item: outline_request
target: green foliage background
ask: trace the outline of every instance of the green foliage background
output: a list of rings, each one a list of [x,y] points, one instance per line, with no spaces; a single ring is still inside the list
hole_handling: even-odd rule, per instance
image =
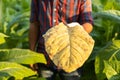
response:
[[[94,28],[91,34],[90,35],[94,38],[95,42],[95,46],[93,51],[90,57],[83,66],[82,79],[83,80],[120,80],[120,67],[119,69],[120,61],[120,0],[92,0],[93,11],[92,16],[93,14],[94,24],[93,26]],[[29,48],[28,45],[28,32],[29,26],[30,6],[30,0],[0,0],[0,54],[1,52],[3,56],[3,54],[1,51],[1,50],[8,49],[10,52],[14,48],[25,49],[25,51]],[[5,74],[9,76],[5,77],[1,77],[3,73],[4,72],[0,73],[0,80],[7,80],[11,75],[4,73]],[[32,77],[33,78],[33,80],[40,80],[36,77],[38,76]],[[37,62],[33,60],[32,60],[35,64]],[[21,64],[17,62],[14,63],[22,65]],[[2,61],[3,60],[0,60],[0,65]],[[28,54],[26,53],[26,51],[24,55]],[[37,59],[38,61],[40,60],[38,59]],[[7,62],[9,61],[8,59]],[[31,63],[26,63],[29,64]]]
[[[31,64],[38,63],[42,63],[46,64],[46,61],[43,54],[39,54],[35,52],[29,50],[28,43],[28,33],[29,25],[30,7],[30,0],[10,0],[0,0],[0,80],[44,80],[43,78],[39,78],[37,73],[32,70],[29,65]]]

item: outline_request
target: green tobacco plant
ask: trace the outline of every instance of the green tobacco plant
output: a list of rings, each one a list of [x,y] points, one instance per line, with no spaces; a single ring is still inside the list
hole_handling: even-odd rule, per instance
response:
[[[2,20],[0,22],[0,32],[9,36],[9,38],[5,38],[6,42],[7,43],[5,43],[1,45],[0,44],[0,49],[9,48],[9,49],[14,48],[28,48],[28,36],[27,38],[28,34],[29,23],[29,19],[30,11],[29,13],[30,7],[30,1],[28,0],[21,1],[19,0],[11,0],[11,3],[9,3],[9,0],[2,0],[1,3],[2,1],[1,5],[2,3],[2,9],[0,9],[2,13],[0,14],[4,14],[2,16]],[[15,43],[17,44],[14,44]]]
[[[7,24],[4,22],[2,26],[1,24],[1,32],[9,36],[10,37],[6,38],[5,37],[6,43],[1,45],[1,48],[4,48],[2,49],[7,48],[28,48],[28,42],[27,44],[28,40],[28,36],[27,38],[28,34],[28,30],[29,26],[28,24],[29,18],[29,11],[27,10],[28,11],[21,12],[15,15],[13,19],[9,22]],[[14,44],[15,43],[17,44]]]
[[[97,53],[99,53],[96,58],[95,63],[95,69],[97,76],[99,80],[104,80],[105,78],[109,79],[113,77],[112,76],[120,74],[120,66],[119,68],[120,60],[120,40],[113,40],[111,43],[111,41],[107,43],[107,45],[105,47],[101,48],[99,52]]]
[[[13,77],[16,79],[14,80],[20,79],[21,80],[25,77],[31,76],[32,75],[36,75],[36,73],[30,69],[19,64],[10,62],[0,62],[0,77],[4,79],[2,80],[6,79],[10,79],[8,78]]]
[[[28,66],[31,64],[38,63],[42,63],[46,64],[46,61],[43,54],[40,54],[36,52],[31,51],[24,48],[28,48],[28,33],[29,25],[30,7],[30,0],[22,0],[24,1],[18,0],[11,0],[11,2],[8,0],[0,0],[0,80],[46,80],[37,76],[39,75],[36,72],[32,71],[30,67]]]
[[[37,75],[37,73],[33,71],[28,67],[27,66],[27,65],[37,63],[42,63],[46,64],[46,62],[45,58],[43,54],[38,53],[25,49],[3,49],[1,50],[0,51],[0,79],[2,80],[6,80],[12,77],[13,78],[15,78],[15,80],[21,79],[21,80],[25,78],[25,77],[29,77],[32,76]]]
[[[83,80],[107,80],[107,79],[112,80],[119,80],[120,78],[119,79],[119,74],[120,73],[116,72],[115,76],[111,73],[113,72],[107,72],[110,70],[107,70],[108,65],[113,67],[114,66],[110,64],[115,62],[112,59],[111,62],[109,62],[110,56],[115,55],[115,52],[117,52],[117,49],[112,49],[114,51],[111,51],[111,49],[107,49],[107,53],[105,52],[105,48],[106,48],[111,45],[114,43],[112,42],[119,42],[116,44],[120,44],[118,43],[120,42],[115,40],[120,40],[120,9],[120,0],[92,0],[93,11],[92,15],[93,13],[93,18],[94,22],[93,27],[94,25],[93,32],[91,34],[95,41],[95,46],[93,51],[90,57],[85,65],[83,67],[85,72],[87,69],[87,72],[83,74],[85,75]],[[88,75],[89,72],[90,74],[90,71],[93,71],[91,75]],[[119,68],[115,67],[114,68],[115,71]],[[91,66],[92,65],[95,69],[92,69]],[[120,66],[116,63],[115,64],[116,66]],[[106,57],[105,60],[104,62],[104,57]],[[91,63],[91,65],[87,65],[89,64]],[[87,68],[84,67],[88,66],[87,67]],[[92,78],[90,78],[91,77],[92,75]],[[95,75],[96,73],[96,77]],[[86,77],[87,74],[87,78]],[[110,78],[109,76],[110,74]],[[119,52],[118,53],[119,55]],[[100,55],[102,56],[99,56]],[[119,63],[119,60],[118,61]],[[97,79],[96,78],[97,76]],[[115,79],[116,78],[118,79]],[[88,78],[89,77],[89,79]]]
[[[119,44],[120,36],[120,0],[92,0],[93,12],[93,14],[92,12],[94,22],[93,27],[94,25],[93,31],[91,34],[95,41],[95,46],[93,51],[90,57],[83,67],[83,73],[82,80],[105,80],[103,79],[114,80],[118,80],[120,79],[119,63],[119,46],[116,44]],[[14,51],[12,53],[14,52],[17,53],[16,55],[29,57],[25,55],[27,54],[20,54],[24,52],[25,47],[26,48],[28,48],[28,32],[29,26],[30,6],[30,0],[11,0],[11,3],[10,0],[0,0],[0,15],[3,15],[1,16],[0,17],[0,52],[4,53],[4,55],[2,54],[0,54],[1,55],[0,62],[2,62],[2,64],[7,64],[12,63],[10,68],[13,72],[12,64],[18,65],[26,68],[27,67],[22,65],[27,65],[31,63],[34,63],[34,60],[29,62],[26,58],[19,59],[15,58],[17,56],[13,56],[14,54],[7,54],[7,52],[9,52]],[[6,80],[11,79],[11,80],[16,78],[15,75],[17,74],[9,74],[12,72],[6,72],[0,72],[0,80]],[[23,80],[41,80],[43,79],[35,76],[29,77],[31,75],[26,75],[28,76],[22,76]],[[17,51],[12,50],[12,48],[22,48],[21,51],[23,51],[23,52]],[[3,69],[3,70],[7,68],[4,68],[6,67],[0,69],[0,70]],[[32,55],[33,56],[34,55],[30,54],[28,55]],[[5,56],[9,56],[9,57],[5,57]],[[21,71],[19,67],[20,73]],[[12,56],[10,57],[9,55],[10,55]],[[26,61],[26,62],[23,61],[27,60]],[[25,63],[20,63],[23,62]],[[113,72],[108,72],[111,71]],[[96,78],[97,75],[97,79]]]
[[[97,54],[98,50],[108,44],[106,43],[110,41],[113,39],[120,39],[120,22],[119,24],[120,20],[120,7],[117,5],[120,4],[120,1],[118,0],[104,0],[106,1],[102,0],[92,0],[93,12],[94,28],[92,33],[91,34],[92,36],[95,40],[96,41],[93,53],[90,59],[90,60],[94,60],[96,55],[98,54],[98,52]],[[112,9],[111,7],[112,5]]]

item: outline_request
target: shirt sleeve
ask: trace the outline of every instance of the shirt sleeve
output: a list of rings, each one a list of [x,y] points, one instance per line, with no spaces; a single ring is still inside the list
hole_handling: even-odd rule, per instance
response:
[[[80,21],[79,19],[81,25],[82,24],[83,24],[87,22],[93,24],[92,11],[92,1],[90,0],[81,0],[82,2],[81,1],[80,14],[80,19],[79,17]]]
[[[30,20],[31,24],[33,22],[38,22],[38,4],[37,0],[31,0],[31,9],[30,16]]]

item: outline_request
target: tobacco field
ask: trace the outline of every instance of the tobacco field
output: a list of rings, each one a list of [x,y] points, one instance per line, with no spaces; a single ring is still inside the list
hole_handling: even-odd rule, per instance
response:
[[[41,63],[46,63],[46,61],[43,55],[29,50],[28,35],[29,28],[30,8],[30,0],[0,0],[0,80],[15,80],[19,79],[24,80],[45,80],[44,78],[38,77],[37,73],[31,70],[31,69],[28,64]],[[82,73],[82,78],[79,80],[120,80],[120,0],[92,0],[92,8],[93,12],[92,13],[94,22],[93,26],[93,30],[90,34],[93,38],[95,41],[95,45],[90,57],[82,67],[83,68]],[[59,80],[59,76],[58,79]]]

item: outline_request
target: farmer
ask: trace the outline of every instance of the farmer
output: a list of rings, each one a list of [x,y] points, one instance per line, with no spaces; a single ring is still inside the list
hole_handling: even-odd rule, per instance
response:
[[[39,69],[38,73],[39,73],[41,77],[45,77],[48,80],[55,80],[56,73],[57,74],[60,76],[61,80],[80,80],[81,74],[81,68],[78,69],[70,73],[68,73],[62,70],[63,69],[58,69],[57,66],[55,66],[48,56],[48,55],[45,50],[44,41],[42,35],[46,33],[47,30],[54,26],[58,24],[62,21],[68,23],[77,22],[81,25],[82,25],[86,32],[90,33],[92,30],[93,29],[92,24],[93,22],[91,13],[92,11],[91,0],[32,0],[31,5],[31,9],[30,24],[29,37],[30,49],[37,52],[42,53],[45,55],[47,62],[47,64],[38,64],[36,68],[36,65],[31,65],[31,68],[35,70],[38,69]]]

